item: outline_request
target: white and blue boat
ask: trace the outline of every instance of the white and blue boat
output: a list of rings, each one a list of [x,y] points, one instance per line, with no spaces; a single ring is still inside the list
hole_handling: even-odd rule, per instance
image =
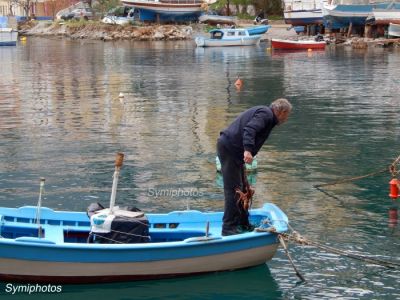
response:
[[[164,278],[247,268],[263,264],[273,257],[279,245],[278,234],[288,231],[288,217],[275,205],[270,203],[249,211],[249,221],[256,229],[239,234],[226,236],[221,235],[223,212],[203,212],[192,210],[146,214],[136,209],[121,208],[114,205],[118,180],[119,170],[122,164],[122,158],[116,164],[109,208],[105,209],[98,204],[91,204],[86,212],[66,211],[55,211],[40,204],[44,183],[42,178],[38,205],[15,208],[0,207],[0,280],[5,282],[66,283],[94,283]]]
[[[323,12],[324,24],[326,28],[331,29],[337,29],[347,27],[351,24],[355,26],[364,26],[366,21],[368,17],[373,17],[373,9],[383,9],[387,8],[390,3],[388,2],[373,3],[359,4],[339,4],[332,0],[332,4],[323,4]]]
[[[18,31],[13,30],[12,28],[0,28],[0,46],[16,46],[18,35]]]
[[[259,43],[263,33],[267,32],[270,27],[269,25],[263,25],[252,28],[229,28],[215,29],[210,31],[210,38],[200,37],[195,38],[196,45],[199,47],[212,47],[235,46],[245,46],[254,45]]]
[[[248,27],[246,28],[250,36],[251,35],[257,35],[266,33],[272,26],[270,25],[260,25],[256,26]]]
[[[400,24],[400,3],[392,2],[393,3],[389,4],[387,8],[381,9],[373,9],[373,15],[375,22],[375,24],[382,25],[389,25],[390,23],[395,24]]]
[[[394,37],[400,37],[400,24],[390,23],[388,27],[388,35]]]
[[[199,17],[208,6],[208,5],[216,1],[214,0],[207,1],[205,0],[121,0],[122,4],[137,9],[139,13],[139,21],[154,21],[158,22],[179,21],[197,21]]]
[[[278,207],[272,204],[265,204],[262,208],[250,210],[250,222],[258,228],[274,227],[277,232],[255,231],[229,236],[221,236],[222,212],[177,211],[165,214],[146,214],[148,231],[143,236],[142,242],[131,243],[119,242],[112,242],[105,243],[87,242],[94,224],[98,224],[107,212],[101,212],[91,221],[85,212],[57,211],[44,207],[40,209],[40,226],[37,225],[37,206],[28,206],[17,208],[0,208],[0,280],[9,282],[14,281],[57,283],[92,283],[153,279],[239,269],[263,264],[274,256],[279,244],[277,233],[286,231],[288,219]],[[114,215],[119,216],[133,227],[144,221],[130,217],[129,212],[115,210]],[[101,234],[95,234],[94,241],[101,239]],[[139,234],[131,231],[134,236]]]
[[[321,1],[317,0],[283,0],[284,12],[284,20],[286,24],[290,24],[293,26],[302,26],[314,24],[323,24],[322,5],[325,0]]]

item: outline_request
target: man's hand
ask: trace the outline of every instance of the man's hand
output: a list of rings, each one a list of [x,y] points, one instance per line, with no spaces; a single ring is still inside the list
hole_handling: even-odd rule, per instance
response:
[[[253,160],[253,156],[252,156],[251,152],[247,151],[244,151],[244,162],[248,164],[251,164]]]

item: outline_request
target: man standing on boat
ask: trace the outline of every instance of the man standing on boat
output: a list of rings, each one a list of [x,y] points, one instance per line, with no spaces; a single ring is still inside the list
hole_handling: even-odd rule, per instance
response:
[[[258,152],[275,126],[286,122],[293,107],[287,99],[281,98],[272,102],[270,106],[256,106],[249,109],[240,114],[228,127],[221,132],[217,144],[217,151],[220,162],[224,185],[225,204],[223,220],[222,235],[231,235],[253,230],[248,218],[248,203],[246,197],[251,198],[253,190],[248,186],[245,173],[245,163],[251,164],[254,157]]]

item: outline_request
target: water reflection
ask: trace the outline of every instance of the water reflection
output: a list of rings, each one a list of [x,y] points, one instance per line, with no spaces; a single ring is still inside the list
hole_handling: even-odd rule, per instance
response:
[[[240,112],[253,105],[268,104],[278,97],[287,96],[294,105],[293,114],[287,124],[276,128],[258,155],[260,159],[254,184],[256,189],[254,208],[267,201],[278,204],[288,215],[292,225],[308,237],[344,249],[352,249],[387,259],[396,259],[399,248],[397,210],[387,199],[388,174],[328,187],[325,194],[314,188],[315,184],[370,173],[388,166],[398,154],[400,140],[399,83],[399,52],[382,49],[354,52],[341,48],[309,53],[279,53],[266,51],[265,46],[201,49],[189,42],[153,43],[106,43],[31,38],[21,47],[0,49],[1,66],[0,114],[0,203],[5,206],[36,205],[40,177],[46,177],[45,205],[53,208],[83,210],[92,202],[109,203],[115,151],[125,152],[126,160],[121,172],[117,203],[133,205],[149,212],[181,209],[220,210],[224,207],[220,176],[215,172],[216,141],[219,134]],[[400,296],[391,288],[400,284],[398,271],[387,271],[327,254],[320,254],[317,250],[293,247],[294,257],[300,261],[300,268],[312,285],[296,286],[294,276],[282,253],[269,263],[272,275],[279,285],[271,290],[284,290],[284,297],[326,298],[335,297],[395,298]],[[202,196],[190,197],[153,196],[151,190],[178,189],[200,191]],[[252,278],[253,288],[242,274],[232,279],[231,290],[239,294],[238,282],[244,281],[248,291],[263,289],[265,283]],[[238,92],[233,85],[238,73],[243,80],[243,88]],[[124,99],[117,98],[120,92],[124,92]]]
[[[208,275],[200,275],[183,278],[136,282],[95,285],[73,285],[63,286],[62,294],[52,295],[41,294],[40,297],[34,294],[29,295],[29,299],[55,299],[71,299],[71,297],[78,299],[84,294],[86,299],[177,299],[269,299],[280,299],[282,294],[276,282],[272,276],[267,266],[263,265],[258,267],[237,271],[216,273]],[[2,295],[2,299],[8,298]]]

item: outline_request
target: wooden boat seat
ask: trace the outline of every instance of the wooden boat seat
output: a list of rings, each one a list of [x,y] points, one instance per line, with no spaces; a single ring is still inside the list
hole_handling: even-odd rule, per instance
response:
[[[49,240],[53,241],[57,244],[63,243],[64,241],[64,228],[59,226],[47,225],[45,226],[43,226],[44,231],[44,235],[47,240]]]

